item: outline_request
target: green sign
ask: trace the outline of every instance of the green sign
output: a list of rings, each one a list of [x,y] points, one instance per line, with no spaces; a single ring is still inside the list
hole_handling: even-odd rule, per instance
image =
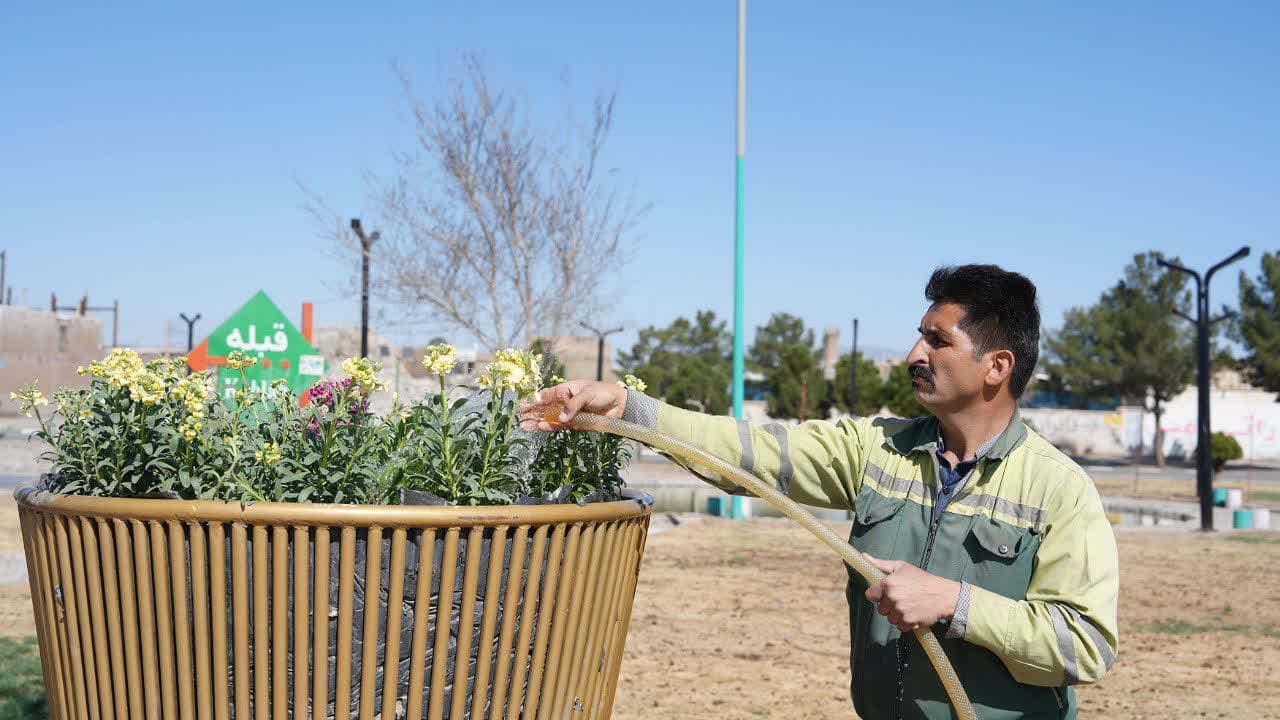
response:
[[[299,394],[318,381],[325,371],[323,358],[264,291],[260,291],[207,337],[207,353],[210,363],[218,365],[217,384],[219,394],[228,402],[241,384],[241,371],[225,367],[225,357],[237,350],[258,359],[258,364],[243,370],[251,388],[267,390],[273,381],[284,378],[293,392]]]

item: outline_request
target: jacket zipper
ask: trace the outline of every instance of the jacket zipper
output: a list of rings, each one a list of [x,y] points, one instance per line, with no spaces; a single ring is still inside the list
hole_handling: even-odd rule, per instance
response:
[[[902,709],[904,697],[905,676],[908,665],[910,646],[903,641],[908,635],[904,633],[898,638],[897,655],[898,660],[896,684],[897,688],[894,717],[898,720],[902,720]],[[930,526],[920,567],[925,568],[931,555],[941,517],[933,518],[934,509],[930,508]],[[937,495],[941,487],[939,462],[935,453],[930,452],[930,458],[933,468],[935,479],[935,506]]]
[[[897,695],[895,716],[898,720],[902,720],[902,709],[905,674],[908,666],[909,646],[903,646],[903,639],[905,634],[900,636],[898,650],[897,685],[899,690]],[[925,547],[920,566],[926,572],[942,516],[940,512],[936,519],[931,518],[935,511],[930,507],[931,520]],[[937,501],[937,493],[941,491],[940,470],[939,462],[935,453],[930,453],[935,477],[935,508]],[[979,478],[985,462],[980,460],[964,480],[968,485],[968,477],[973,477],[976,473]]]

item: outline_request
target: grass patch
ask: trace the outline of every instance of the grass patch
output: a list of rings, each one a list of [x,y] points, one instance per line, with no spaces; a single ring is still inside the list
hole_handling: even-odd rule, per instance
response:
[[[1231,542],[1235,542],[1251,544],[1280,544],[1280,537],[1275,536],[1257,535],[1231,534],[1233,535],[1226,535],[1224,539]]]
[[[32,637],[22,638],[0,637],[0,720],[27,720],[49,717],[36,639]]]
[[[1280,638],[1280,629],[1273,626],[1268,626],[1241,624],[1200,624],[1181,621],[1137,625],[1137,630],[1162,634],[1185,635],[1212,632],[1235,632]]]
[[[1274,491],[1264,491],[1254,490],[1249,493],[1249,501],[1258,502],[1271,502],[1280,503],[1280,492]]]

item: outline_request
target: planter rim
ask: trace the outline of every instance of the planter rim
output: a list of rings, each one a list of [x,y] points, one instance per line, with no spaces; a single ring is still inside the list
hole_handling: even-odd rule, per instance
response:
[[[637,490],[623,489],[623,500],[588,504],[465,506],[422,506],[267,502],[246,504],[234,501],[133,498],[114,498],[58,494],[27,487],[16,490],[15,499],[20,509],[78,517],[149,521],[225,522],[261,525],[376,527],[385,528],[462,527],[513,525],[542,525],[569,522],[597,522],[636,518],[651,514],[654,500],[651,496]]]

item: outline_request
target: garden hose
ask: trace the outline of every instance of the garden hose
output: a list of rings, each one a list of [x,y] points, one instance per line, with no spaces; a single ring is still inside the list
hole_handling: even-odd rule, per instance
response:
[[[634,440],[697,465],[708,467],[718,474],[732,481],[773,505],[781,512],[807,529],[843,558],[845,562],[871,584],[879,582],[885,575],[855,549],[823,523],[784,494],[738,468],[683,441],[633,423],[580,411],[568,425],[574,429],[609,433]],[[938,640],[930,629],[921,627],[912,631],[935,668],[960,720],[974,720],[976,716],[968,697]],[[556,410],[549,420],[556,421],[560,411]]]

